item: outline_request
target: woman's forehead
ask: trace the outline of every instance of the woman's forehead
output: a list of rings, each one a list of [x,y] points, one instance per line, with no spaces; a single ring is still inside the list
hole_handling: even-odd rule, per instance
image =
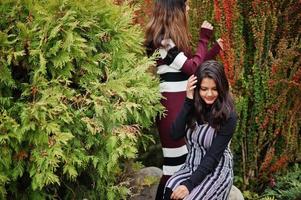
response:
[[[215,80],[211,78],[207,77],[203,78],[200,84],[203,85],[216,85]]]

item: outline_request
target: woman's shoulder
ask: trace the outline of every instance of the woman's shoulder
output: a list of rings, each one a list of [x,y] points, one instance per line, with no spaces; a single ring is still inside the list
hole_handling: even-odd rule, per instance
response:
[[[231,125],[229,124],[235,125],[237,121],[238,117],[237,113],[235,111],[231,111],[226,119],[222,124],[223,125]]]
[[[232,110],[234,111],[231,111],[228,118],[237,119],[238,117],[237,113],[235,112],[237,111]]]

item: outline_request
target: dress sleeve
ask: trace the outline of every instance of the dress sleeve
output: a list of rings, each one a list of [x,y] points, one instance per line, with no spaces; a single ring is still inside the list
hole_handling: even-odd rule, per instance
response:
[[[211,49],[207,52],[205,57],[204,60],[204,61],[214,59],[219,53],[221,49],[221,48],[217,42],[215,42]]]
[[[171,138],[175,140],[179,139],[185,136],[186,132],[186,126],[188,118],[188,116],[193,107],[193,100],[186,97],[183,105],[181,110],[177,116],[175,121],[172,123],[171,130],[170,135],[171,133]]]
[[[185,63],[183,64],[182,71],[187,74],[190,75],[194,74],[198,66],[205,61],[205,57],[208,50],[208,43],[210,38],[212,34],[212,30],[201,28],[200,35],[200,37],[196,52],[195,53],[190,59],[186,59]]]
[[[208,174],[214,171],[222,157],[224,152],[228,145],[230,141],[235,130],[237,119],[236,113],[232,113],[226,122],[222,124],[222,126],[219,131],[218,130],[216,136],[214,139],[211,146],[207,152],[206,153],[196,171],[193,172],[189,179],[185,180],[180,184],[185,185],[190,192],[194,189],[193,188],[200,184]]]
[[[199,40],[197,49],[195,53],[191,58],[187,58],[187,56],[176,47],[176,46],[168,50],[167,54],[163,60],[166,64],[173,68],[177,70],[181,70],[182,71],[188,75],[192,75],[196,70],[199,65],[206,59],[204,58],[210,59],[217,55],[220,49],[219,45],[215,46],[208,52],[207,47],[208,49],[208,43],[210,38],[212,34],[212,30],[204,28],[201,28],[200,33],[200,38]]]

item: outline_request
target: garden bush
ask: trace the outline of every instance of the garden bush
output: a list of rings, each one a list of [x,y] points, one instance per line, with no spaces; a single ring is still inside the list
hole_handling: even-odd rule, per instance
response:
[[[152,60],[146,57],[143,48],[143,33],[140,27],[133,23],[134,10],[125,4],[115,5],[111,0],[2,0],[0,4],[0,150],[0,194],[1,198],[20,199],[124,199],[131,194],[130,178],[126,172],[132,168],[128,160],[137,157],[137,145],[141,135],[142,128],[149,128],[155,117],[162,109],[159,103],[158,80],[148,73],[149,66],[154,64]]]
[[[300,165],[296,164],[294,166],[290,168],[290,170],[285,173],[275,176],[273,182],[270,183],[268,188],[264,191],[263,195],[269,197],[273,197],[278,200],[297,200],[301,199],[301,169]]]

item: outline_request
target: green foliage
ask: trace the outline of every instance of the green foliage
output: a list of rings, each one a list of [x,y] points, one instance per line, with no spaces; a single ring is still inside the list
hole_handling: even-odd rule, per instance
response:
[[[252,200],[259,199],[259,195],[257,193],[247,190],[245,191],[243,191],[243,195],[244,199],[248,200]]]
[[[264,198],[260,198],[260,200],[277,200],[273,197],[262,197]]]
[[[263,196],[273,196],[278,200],[288,200],[286,199],[293,200],[297,200],[301,198],[301,169],[300,165],[296,164],[294,167],[285,174],[282,174],[275,177],[275,186],[271,188],[267,188],[264,192]]]
[[[7,195],[14,199],[43,199],[50,198],[83,199],[124,199],[129,193],[129,178],[120,174],[126,173],[126,166],[121,163],[121,159],[131,159],[137,157],[137,144],[141,134],[141,128],[149,128],[155,117],[162,109],[159,103],[158,80],[153,78],[147,71],[149,66],[154,64],[152,60],[145,57],[142,44],[143,34],[140,28],[132,23],[133,10],[127,5],[114,5],[110,0],[45,0],[41,1],[23,0],[2,0],[0,6],[0,148],[0,192],[3,199]]]

